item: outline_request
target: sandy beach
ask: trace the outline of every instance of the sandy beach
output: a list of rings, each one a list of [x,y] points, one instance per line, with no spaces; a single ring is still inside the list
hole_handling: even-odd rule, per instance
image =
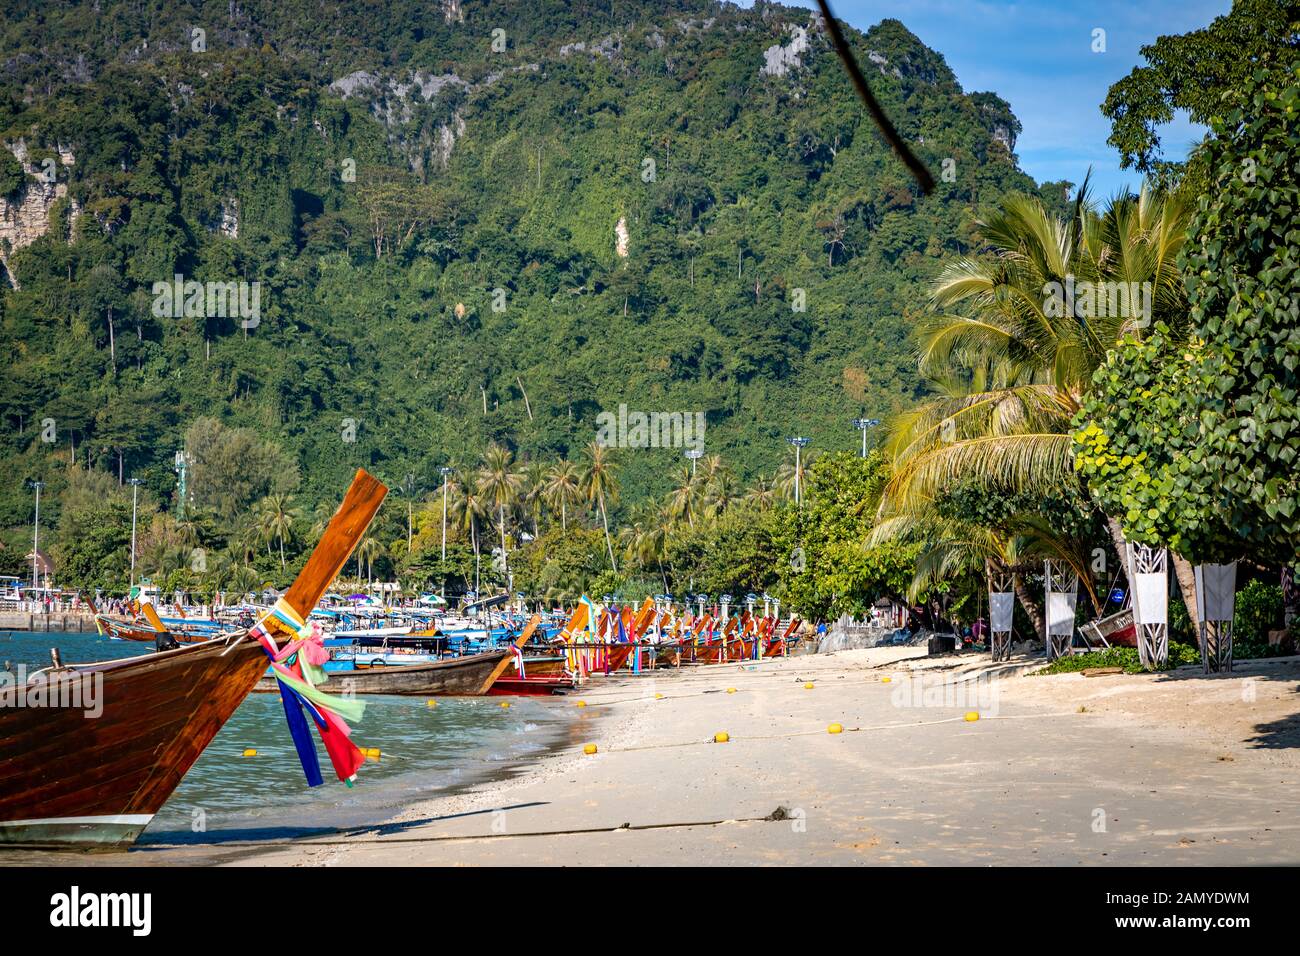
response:
[[[580,693],[552,704],[579,710],[579,742],[536,759],[514,775],[413,805],[374,825],[296,839],[173,846],[148,843],[124,855],[2,854],[0,862],[154,865],[391,865],[1138,864],[1243,865],[1300,861],[1296,784],[1300,779],[1300,721],[1294,713],[1300,684],[1300,657],[1239,664],[1235,674],[1207,678],[1190,668],[1163,675],[1027,676],[1042,660],[993,665],[984,654],[928,659],[914,648],[854,651],[591,680]]]

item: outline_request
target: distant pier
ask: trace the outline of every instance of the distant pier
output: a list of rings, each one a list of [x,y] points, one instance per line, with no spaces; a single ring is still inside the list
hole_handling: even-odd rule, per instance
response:
[[[95,630],[94,615],[88,612],[65,612],[37,613],[18,611],[0,611],[0,631],[51,631],[90,632]]]

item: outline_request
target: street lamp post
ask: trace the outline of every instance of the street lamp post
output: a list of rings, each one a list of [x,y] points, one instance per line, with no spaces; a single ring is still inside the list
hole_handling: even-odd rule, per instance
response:
[[[692,478],[696,477],[696,468],[698,459],[703,456],[703,451],[700,449],[688,449],[685,453],[686,457],[691,460],[691,470]]]
[[[448,497],[448,486],[449,476],[453,469],[443,465],[439,470],[443,478],[443,497],[442,520],[441,559],[445,564],[446,556],[446,529]]]
[[[862,433],[862,446],[861,457],[865,459],[867,456],[867,434],[868,430],[880,424],[880,420],[872,418],[856,418],[852,420],[853,426],[859,429]]]
[[[795,447],[796,451],[795,486],[795,498],[797,507],[801,505],[801,449],[807,445],[810,440],[806,437],[793,437],[786,440]]]
[[[39,589],[39,556],[38,552],[39,542],[39,513],[40,493],[46,483],[40,481],[32,481],[31,484],[35,491],[35,511],[33,555],[33,589]]]

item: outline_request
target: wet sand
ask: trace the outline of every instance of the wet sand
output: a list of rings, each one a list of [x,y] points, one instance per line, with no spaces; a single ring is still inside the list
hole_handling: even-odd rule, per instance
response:
[[[1041,660],[992,666],[985,655],[924,659],[911,647],[666,671],[653,676],[596,678],[558,706],[581,707],[576,742],[528,763],[521,772],[408,806],[375,826],[287,839],[184,846],[153,845],[126,854],[58,856],[63,862],[159,865],[719,865],[814,864],[944,865],[1033,864],[1241,865],[1300,862],[1296,788],[1300,773],[1300,658],[1240,665],[1237,674],[1203,678],[1197,668],[1164,675],[1026,676]],[[728,743],[711,742],[718,731],[730,734]]]

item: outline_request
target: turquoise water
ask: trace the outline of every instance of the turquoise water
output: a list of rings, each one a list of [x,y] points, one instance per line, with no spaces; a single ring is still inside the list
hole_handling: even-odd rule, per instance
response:
[[[568,742],[575,709],[545,698],[442,698],[431,708],[423,697],[365,696],[366,715],[352,729],[358,746],[380,748],[381,760],[364,764],[352,789],[336,780],[320,741],[316,740],[325,786],[308,789],[287,728],[279,694],[251,694],[222,729],[145,832],[141,842],[182,842],[266,838],[379,823],[407,803],[505,774],[531,756]],[[30,670],[49,665],[49,647],[59,647],[64,663],[104,660],[152,652],[152,645],[109,640],[94,634],[0,632],[0,665],[24,663]],[[258,751],[255,757],[241,756],[248,748]]]

